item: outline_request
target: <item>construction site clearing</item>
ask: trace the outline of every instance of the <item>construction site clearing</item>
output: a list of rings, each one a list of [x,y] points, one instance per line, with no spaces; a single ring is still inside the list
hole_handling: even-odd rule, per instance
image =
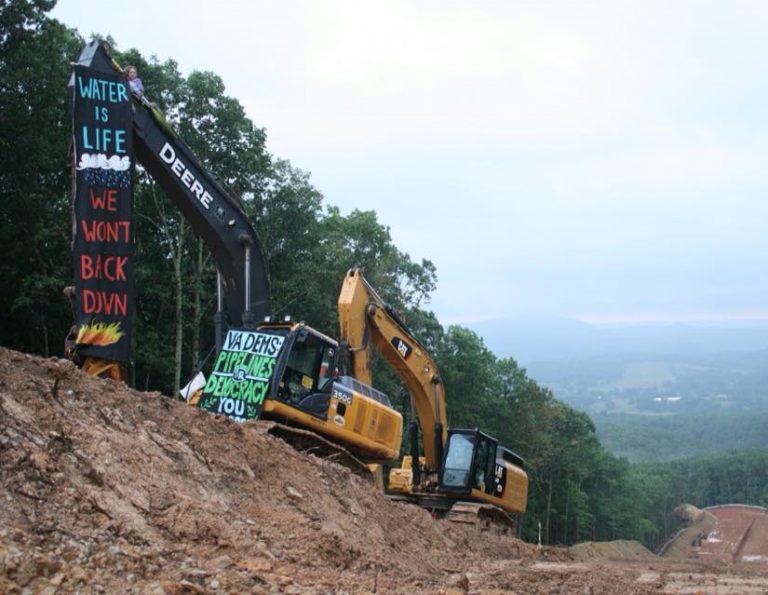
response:
[[[434,518],[423,508],[387,499],[371,482],[330,459],[298,451],[261,429],[258,421],[239,424],[225,417],[209,414],[153,392],[138,392],[120,383],[88,376],[67,360],[41,358],[0,348],[0,468],[3,504],[0,508],[0,593],[53,595],[59,593],[146,593],[160,595],[219,593],[356,594],[360,593],[493,594],[768,594],[768,515],[764,509],[728,506],[701,511],[687,506],[688,524],[658,557],[636,542],[586,543],[566,548],[537,546],[471,526]]]

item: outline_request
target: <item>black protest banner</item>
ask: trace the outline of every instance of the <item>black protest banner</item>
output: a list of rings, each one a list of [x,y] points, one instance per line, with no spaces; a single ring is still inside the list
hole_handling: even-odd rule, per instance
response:
[[[276,359],[284,342],[284,337],[276,335],[245,330],[231,329],[227,334],[223,347],[219,354],[212,373],[205,386],[197,407],[207,411],[226,415],[238,421],[257,419],[261,413],[264,401],[274,369]]]
[[[133,152],[131,97],[126,79],[118,74],[105,73],[81,66],[74,66],[73,135],[76,173],[73,201],[74,222],[73,259],[75,274],[76,303],[77,351],[83,355],[124,362],[129,360],[134,307],[132,162]]]

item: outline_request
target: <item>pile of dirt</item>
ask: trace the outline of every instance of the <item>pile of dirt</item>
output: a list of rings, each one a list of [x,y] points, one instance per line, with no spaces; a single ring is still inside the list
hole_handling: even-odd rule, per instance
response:
[[[685,504],[676,508],[671,516],[679,518],[685,523],[685,527],[676,533],[662,548],[659,555],[665,558],[674,559],[688,559],[697,557],[697,548],[717,526],[717,518],[709,512],[703,511],[689,504]]]
[[[702,514],[702,510],[692,505],[686,503],[680,505],[671,512],[670,517],[679,519],[687,526],[693,524],[699,517]]]
[[[737,505],[714,506],[703,510],[687,505],[674,511],[687,521],[689,526],[677,534],[665,548],[662,555],[667,558],[685,559],[690,558],[728,564],[735,563],[768,564],[768,511],[761,507]]]
[[[610,542],[584,542],[570,547],[568,551],[575,560],[584,561],[609,560],[632,560],[649,561],[657,558],[653,553],[638,542],[633,540],[617,540]]]
[[[115,382],[88,377],[67,361],[37,358],[0,348],[0,583],[0,593],[52,595],[60,593],[145,593],[159,595],[210,593],[302,594],[422,593],[430,595],[579,593],[588,594],[686,592],[699,575],[683,569],[689,579],[673,589],[668,570],[650,572],[636,562],[574,563],[566,548],[541,548],[465,525],[435,520],[424,509],[386,499],[369,482],[332,461],[295,451],[281,440],[265,433],[260,423],[241,424],[194,409],[156,393],[142,393]],[[759,588],[768,585],[750,577]]]
[[[188,407],[156,393],[142,393],[115,382],[88,377],[66,360],[48,360],[0,349],[0,469],[4,502],[0,513],[0,593],[29,587],[36,592],[74,592],[87,584],[92,591],[149,593],[216,592],[386,592],[427,591],[462,581],[469,570],[499,560],[565,559],[565,554],[554,549],[541,551],[520,541],[445,522],[436,522],[425,509],[388,500],[364,480],[338,464],[296,451],[278,439],[260,432],[258,424],[241,424]]]

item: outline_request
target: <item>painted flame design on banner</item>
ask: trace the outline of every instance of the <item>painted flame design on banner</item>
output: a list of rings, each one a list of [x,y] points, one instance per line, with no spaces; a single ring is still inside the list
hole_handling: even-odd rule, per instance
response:
[[[120,323],[118,322],[108,324],[99,322],[93,322],[79,328],[76,343],[97,346],[104,346],[116,343],[124,334],[120,329]]]

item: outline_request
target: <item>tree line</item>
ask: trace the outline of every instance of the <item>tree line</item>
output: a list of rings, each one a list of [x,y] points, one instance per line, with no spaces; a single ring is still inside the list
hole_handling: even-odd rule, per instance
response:
[[[663,461],[707,455],[722,451],[758,447],[768,447],[768,411],[720,411],[716,410],[709,412],[682,413],[666,415],[612,414],[597,414],[592,416],[601,442],[614,453],[635,462]]]
[[[480,427],[526,458],[530,482],[529,508],[523,522],[523,538],[536,541],[540,527],[544,543],[572,543],[587,539],[639,538],[652,545],[664,536],[662,494],[672,507],[689,499],[688,492],[670,490],[665,482],[678,481],[682,472],[633,467],[601,446],[590,418],[556,399],[553,393],[534,382],[513,358],[497,359],[474,332],[459,326],[443,327],[427,306],[437,282],[437,270],[430,260],[415,261],[395,246],[389,231],[372,210],[355,210],[347,215],[327,203],[306,172],[268,152],[266,132],[249,119],[237,99],[228,96],[222,79],[212,72],[181,73],[176,62],[145,57],[136,49],[122,50],[111,40],[118,62],[137,66],[150,99],[156,103],[205,166],[215,173],[252,219],[268,259],[274,315],[299,317],[332,337],[337,334],[336,300],[345,271],[357,265],[387,301],[395,307],[434,356],[445,382],[449,420],[453,427]],[[0,7],[0,245],[2,251],[0,295],[0,342],[7,347],[48,356],[62,354],[62,341],[73,319],[61,290],[72,283],[69,157],[70,121],[66,103],[66,81],[85,40],[48,15],[55,3],[50,0],[9,0]],[[132,382],[138,388],[173,395],[214,345],[212,316],[215,306],[215,270],[206,249],[153,180],[139,166],[135,179],[135,268],[136,288],[135,343]],[[381,359],[374,362],[374,383],[389,395],[408,419],[408,393]],[[713,499],[741,493],[759,499],[768,489],[764,477],[742,487],[744,477],[728,476],[731,491],[712,495]]]

